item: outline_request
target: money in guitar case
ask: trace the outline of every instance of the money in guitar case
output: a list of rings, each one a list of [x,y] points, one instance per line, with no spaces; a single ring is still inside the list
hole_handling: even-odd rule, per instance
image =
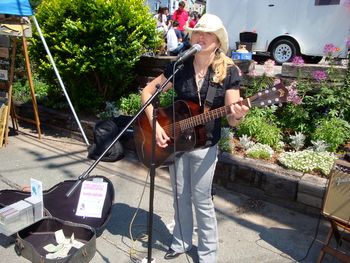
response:
[[[102,176],[91,176],[86,181],[88,183],[96,183],[96,186],[103,185],[105,190],[105,196],[102,197],[104,201],[99,216],[81,216],[77,211],[81,205],[81,198],[85,181],[78,188],[70,197],[66,197],[66,194],[75,183],[75,180],[69,180],[62,182],[43,192],[44,210],[44,218],[17,232],[15,247],[15,252],[19,255],[33,262],[77,262],[82,263],[89,262],[94,256],[96,252],[96,238],[101,235],[111,216],[113,201],[114,203],[114,188],[110,180]],[[0,207],[4,207],[27,198],[32,193],[16,190],[2,190],[0,193]]]

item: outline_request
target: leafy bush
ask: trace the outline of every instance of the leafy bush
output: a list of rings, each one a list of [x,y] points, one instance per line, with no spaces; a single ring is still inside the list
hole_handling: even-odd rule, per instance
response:
[[[233,136],[233,132],[231,128],[225,127],[221,129],[221,138],[219,142],[219,147],[222,151],[230,153],[232,153],[234,148]]]
[[[121,112],[126,115],[135,115],[141,107],[142,103],[140,94],[135,93],[131,93],[128,97],[122,97],[117,104],[118,105]]]
[[[240,145],[244,148],[243,149],[247,150],[255,144],[251,139],[250,137],[244,134],[240,138],[239,136],[239,141]]]
[[[90,109],[98,107],[103,104],[103,100],[109,100],[118,98],[130,91],[129,87],[133,79],[133,69],[140,56],[149,49],[155,49],[160,41],[159,37],[156,33],[156,24],[143,0],[113,0],[109,1],[99,0],[43,0],[37,9],[36,17],[41,27],[48,45],[74,105],[78,108]],[[51,92],[53,100],[61,93],[49,62],[45,58],[46,54],[38,34],[35,30],[34,32],[30,49],[31,56],[35,61],[41,76],[50,84],[57,88]]]
[[[253,138],[258,142],[268,145],[275,149],[278,148],[279,143],[282,138],[281,130],[272,122],[268,122],[267,117],[262,110],[258,109],[252,109],[252,110],[240,124],[237,129],[237,135],[240,136],[245,135],[249,136]]]
[[[14,100],[26,103],[32,100],[31,95],[31,90],[29,85],[29,81],[27,79],[23,79],[13,83],[13,98]],[[38,75],[36,74],[32,74],[33,83],[35,92],[36,100],[39,101],[44,101],[48,94],[49,87],[47,84],[40,80]]]
[[[273,149],[269,146],[264,144],[258,143],[256,143],[246,151],[247,156],[248,156],[255,159],[261,159],[268,160],[272,157],[274,153]]]
[[[349,66],[346,74],[340,74],[339,70],[334,66],[330,65],[327,70],[316,70],[311,74],[310,78],[305,78],[297,77],[296,86],[298,93],[302,99],[302,104],[298,105],[287,105],[278,110],[276,114],[280,127],[291,132],[301,132],[308,135],[314,132],[318,124],[319,119],[337,117],[348,122],[350,121],[350,92],[350,68]],[[303,70],[303,64],[298,65],[298,72]]]
[[[313,140],[322,140],[328,144],[328,151],[335,152],[339,146],[346,142],[350,137],[350,126],[348,122],[339,118],[334,117],[329,119],[327,118],[322,119],[318,122],[318,126],[314,132],[311,136]]]
[[[299,150],[304,147],[305,141],[306,136],[303,134],[299,132],[296,132],[296,134],[290,136],[290,144],[295,150]]]
[[[132,93],[127,96],[122,97],[117,101],[116,106],[123,114],[128,115],[135,115],[140,109],[142,105],[141,100],[141,94],[139,93]],[[165,107],[171,105],[173,100],[173,95],[175,95],[174,91],[175,90],[171,89],[166,92],[161,93],[159,97],[159,101],[160,107]]]
[[[327,143],[325,141],[321,140],[316,140],[318,141],[311,141],[312,146],[311,149],[317,152],[323,152],[327,151],[328,147],[329,147]]]

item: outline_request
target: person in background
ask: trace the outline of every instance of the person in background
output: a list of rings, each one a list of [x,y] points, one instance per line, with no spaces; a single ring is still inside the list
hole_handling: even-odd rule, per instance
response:
[[[168,29],[167,22],[166,10],[168,10],[168,8],[166,7],[159,7],[158,12],[154,17],[157,23],[157,31],[163,34],[164,37]]]
[[[174,11],[172,18],[173,21],[178,21],[179,24],[178,29],[180,30],[182,35],[182,39],[185,39],[185,29],[184,27],[188,21],[189,16],[187,11],[185,9],[185,5],[186,5],[184,1],[180,1],[178,5],[178,9]]]
[[[217,222],[211,194],[213,177],[217,161],[218,144],[221,134],[221,120],[218,118],[205,124],[205,131],[203,135],[203,147],[185,152],[176,156],[174,162],[169,168],[173,194],[174,217],[175,223],[172,242],[164,257],[166,259],[172,259],[192,249],[192,237],[194,224],[192,206],[193,204],[198,230],[198,245],[197,250],[200,263],[217,263],[218,237]],[[248,112],[249,108],[241,103],[243,99],[240,96],[240,70],[226,54],[228,50],[228,34],[219,17],[208,13],[203,15],[194,28],[186,28],[189,32],[191,44],[197,44],[201,46],[201,50],[184,62],[183,67],[175,77],[175,83],[169,82],[165,87],[164,91],[174,88],[178,100],[189,101],[198,105],[200,111],[203,112],[209,88],[215,91],[210,110],[227,105],[227,119],[230,126],[237,126]],[[141,96],[143,104],[155,93],[157,84],[162,85],[173,73],[174,62],[172,62],[163,73],[150,82],[143,90]],[[156,141],[157,147],[166,148],[170,142],[170,136],[157,120],[156,125]],[[151,105],[144,110],[152,127],[152,118],[153,106]]]
[[[175,56],[176,56],[183,50],[184,44],[182,41],[182,36],[180,32],[177,28],[178,26],[178,22],[176,21],[170,21],[169,24],[169,28],[167,34],[167,49],[168,55]]]
[[[189,27],[191,28],[195,28],[194,27],[200,18],[201,17],[200,15],[197,11],[193,11],[191,14],[191,18],[189,23]]]

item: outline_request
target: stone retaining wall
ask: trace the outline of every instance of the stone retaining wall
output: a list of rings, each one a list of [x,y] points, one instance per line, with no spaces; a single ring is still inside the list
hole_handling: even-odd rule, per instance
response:
[[[219,154],[219,160],[215,173],[214,182],[226,188],[252,196],[261,199],[273,202],[278,204],[304,213],[313,214],[319,214],[323,203],[323,197],[325,192],[327,180],[316,176],[285,169],[277,165],[268,163],[258,160],[236,156],[224,152]]]

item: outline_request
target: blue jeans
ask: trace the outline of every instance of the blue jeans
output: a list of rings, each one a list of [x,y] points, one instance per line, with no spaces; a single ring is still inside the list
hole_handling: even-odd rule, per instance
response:
[[[217,161],[217,145],[207,148],[190,151],[183,154],[175,160],[175,164],[170,166],[171,181],[174,195],[175,225],[173,233],[173,238],[171,247],[174,251],[179,252],[189,251],[192,246],[193,220],[192,203],[194,207],[198,230],[198,250],[199,262],[204,263],[215,263],[217,259],[218,237],[216,217],[211,193],[213,177]]]

